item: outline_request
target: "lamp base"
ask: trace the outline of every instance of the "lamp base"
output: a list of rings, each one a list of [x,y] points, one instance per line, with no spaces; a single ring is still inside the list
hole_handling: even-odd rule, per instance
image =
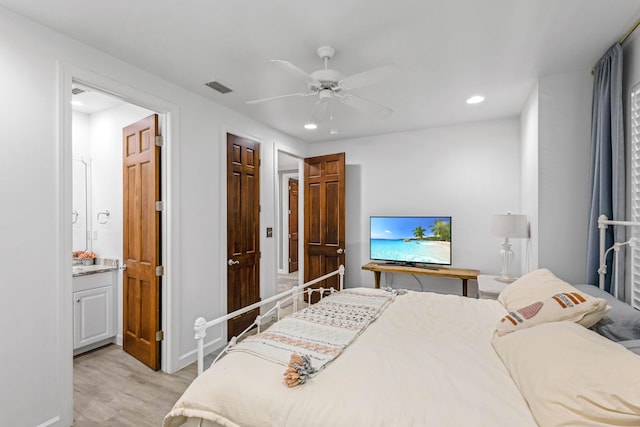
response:
[[[505,283],[510,283],[514,282],[517,278],[507,275],[503,275],[496,277],[495,280]]]

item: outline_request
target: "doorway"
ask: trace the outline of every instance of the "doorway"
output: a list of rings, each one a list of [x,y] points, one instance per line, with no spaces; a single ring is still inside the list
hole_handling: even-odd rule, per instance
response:
[[[166,129],[165,116],[156,112],[111,95],[98,88],[83,82],[73,81],[71,93],[72,108],[71,117],[71,151],[73,159],[82,158],[87,164],[91,165],[88,182],[90,187],[87,192],[85,212],[90,212],[85,221],[86,250],[93,252],[99,258],[110,260],[117,260],[122,269],[115,274],[116,280],[113,305],[115,308],[115,335],[103,344],[112,343],[122,346],[125,339],[123,335],[125,312],[124,278],[131,276],[123,271],[124,249],[126,240],[123,230],[127,222],[123,215],[125,196],[123,188],[123,129],[144,118],[158,117],[158,129]],[[156,357],[152,364],[144,362],[153,369],[160,369],[160,358]],[[158,239],[154,245],[156,253],[162,254],[162,240]],[[159,182],[167,179],[162,170]],[[153,344],[157,346],[155,330],[153,336]],[[156,260],[154,258],[153,275],[155,277]],[[74,227],[74,243],[78,233]],[[74,202],[77,189],[73,188]],[[162,264],[162,259],[157,259],[157,265]],[[156,145],[155,137],[150,144]],[[159,356],[161,351],[153,350]],[[78,211],[74,205],[72,212]],[[161,308],[157,306],[158,316]]]
[[[299,191],[301,162],[300,158],[282,151],[278,151],[278,161],[277,184],[279,189],[278,212],[278,228],[280,232],[278,238],[277,277],[277,292],[283,292],[300,283],[302,263],[299,262],[301,249],[299,244],[300,230],[300,215],[303,211],[300,206],[301,199]]]

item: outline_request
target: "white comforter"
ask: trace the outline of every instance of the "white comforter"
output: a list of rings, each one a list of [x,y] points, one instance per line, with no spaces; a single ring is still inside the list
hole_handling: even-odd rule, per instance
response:
[[[375,322],[317,376],[297,387],[287,388],[283,381],[283,366],[240,352],[227,355],[193,382],[165,419],[164,427],[180,426],[189,420],[189,425],[197,425],[201,418],[204,425],[255,427],[397,426],[513,426],[524,427],[537,425],[518,389],[490,343],[497,322],[507,311],[496,301],[430,293],[410,292],[397,298]]]

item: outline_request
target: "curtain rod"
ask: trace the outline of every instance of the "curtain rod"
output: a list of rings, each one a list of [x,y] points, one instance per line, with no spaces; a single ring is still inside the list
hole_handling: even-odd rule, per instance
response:
[[[640,25],[640,19],[638,19],[635,23],[625,34],[619,41],[619,44],[622,45],[631,35]],[[591,75],[594,75],[595,70],[595,66],[591,68]]]
[[[631,35],[640,25],[640,19],[638,19],[635,23],[626,33],[619,41],[620,44],[623,44]]]

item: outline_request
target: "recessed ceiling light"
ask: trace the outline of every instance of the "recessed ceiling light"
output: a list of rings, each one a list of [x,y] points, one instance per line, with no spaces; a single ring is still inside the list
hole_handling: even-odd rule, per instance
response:
[[[314,123],[306,123],[304,126],[305,129],[310,130],[315,130],[317,127],[318,126]]]
[[[479,95],[475,95],[466,100],[466,103],[471,104],[475,104],[483,102],[485,99],[483,96]]]
[[[75,100],[72,100],[71,103],[72,105],[77,106],[83,106],[83,103],[79,101]]]
[[[339,130],[337,129],[330,129],[329,131],[330,135],[337,135],[339,132]]]

